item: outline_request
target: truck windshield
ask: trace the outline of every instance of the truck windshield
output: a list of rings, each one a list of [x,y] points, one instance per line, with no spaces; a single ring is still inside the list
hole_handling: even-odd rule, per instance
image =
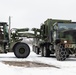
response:
[[[71,30],[69,29],[74,30],[76,29],[76,23],[58,23],[58,29],[61,30]]]
[[[63,38],[67,40],[71,41],[71,43],[76,43],[76,34],[75,36],[76,32],[76,23],[59,23],[58,26],[58,36],[59,38]]]

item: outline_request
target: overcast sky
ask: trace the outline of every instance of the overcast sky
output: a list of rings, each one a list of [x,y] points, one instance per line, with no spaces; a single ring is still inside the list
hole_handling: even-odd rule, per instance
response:
[[[0,21],[4,21],[8,22],[8,17],[11,16],[11,27],[14,28],[23,28],[27,27],[31,28],[33,27],[37,27],[39,28],[41,23],[43,23],[47,18],[60,19],[66,19],[76,21],[76,0],[0,0]]]

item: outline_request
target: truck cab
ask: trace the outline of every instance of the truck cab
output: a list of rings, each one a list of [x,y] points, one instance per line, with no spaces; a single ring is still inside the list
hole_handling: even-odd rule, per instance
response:
[[[53,30],[54,28],[53,35],[54,47],[56,54],[57,59],[60,60],[65,60],[67,56],[69,56],[71,54],[75,54],[76,52],[76,34],[75,36],[76,30],[76,22],[66,23],[58,23],[60,22],[53,24]],[[59,54],[59,55],[58,56],[58,54]],[[60,56],[61,56],[61,57],[60,58]]]
[[[0,22],[0,52],[5,52],[6,54],[6,46],[9,42],[9,35],[8,30],[8,26],[6,22]]]
[[[54,30],[53,34],[54,36],[53,35],[55,41],[57,39],[63,40],[61,39],[65,40],[62,42],[65,43],[75,44],[76,42],[76,34],[75,36],[76,30],[76,23],[74,22],[70,22],[72,23],[58,23],[54,24]],[[65,42],[65,41],[66,41],[67,42]]]

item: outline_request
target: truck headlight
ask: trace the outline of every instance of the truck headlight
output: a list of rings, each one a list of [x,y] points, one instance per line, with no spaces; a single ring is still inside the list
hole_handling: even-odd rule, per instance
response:
[[[65,43],[67,43],[66,39],[64,42]]]

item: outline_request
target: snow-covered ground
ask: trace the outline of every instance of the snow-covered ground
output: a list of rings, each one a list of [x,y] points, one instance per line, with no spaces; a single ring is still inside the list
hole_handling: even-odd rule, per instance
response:
[[[1,54],[0,55],[0,75],[76,75],[76,58],[75,57],[71,57],[67,59],[65,60],[67,61],[57,61],[55,57],[56,56],[52,56],[48,58],[42,57],[39,55],[37,55],[31,51],[30,55],[28,57],[24,59],[19,59],[15,57],[13,53]],[[50,67],[27,67],[23,66],[25,67],[11,66],[7,64],[7,65],[2,62],[3,61],[17,61],[22,62],[31,61],[35,62],[44,63],[51,65],[53,65],[57,67],[58,67],[60,68]]]

